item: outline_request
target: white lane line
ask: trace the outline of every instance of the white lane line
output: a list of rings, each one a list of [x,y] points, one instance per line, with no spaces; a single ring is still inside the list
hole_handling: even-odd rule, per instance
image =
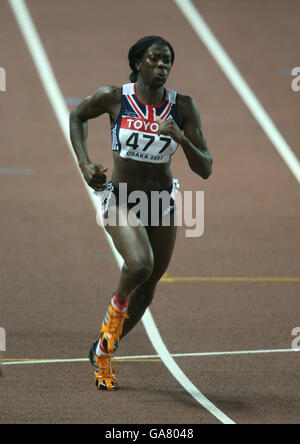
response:
[[[200,39],[210,52],[212,56],[223,71],[229,81],[245,103],[276,149],[299,183],[300,183],[300,162],[275,125],[243,77],[209,27],[191,0],[174,0],[178,7],[186,18]]]
[[[212,352],[196,353],[174,354],[171,356],[176,357],[202,357],[221,356],[246,355],[267,354],[286,353],[290,353],[300,351],[300,349],[274,349],[272,350],[256,350],[240,351],[218,352]]]
[[[161,337],[152,317],[151,313],[148,309],[143,319],[144,324],[149,338],[158,354],[165,365],[173,375],[178,382],[189,392],[192,397],[220,421],[224,424],[235,424],[235,423],[198,390],[198,389],[186,376],[171,355],[163,342]]]
[[[24,0],[8,0],[11,6],[28,47],[42,82],[66,140],[73,157],[77,165],[77,160],[70,141],[69,134],[69,113],[63,96],[56,80],[48,58]],[[143,319],[144,326],[152,345],[163,361],[168,369],[183,387],[201,405],[224,424],[234,424],[234,422],[206,398],[191,382],[181,370],[171,356],[164,344],[152,317],[149,308]],[[104,231],[120,268],[123,266],[123,260],[116,250],[109,235]],[[97,202],[92,189],[83,181],[92,202],[97,213]]]
[[[201,357],[211,357],[232,356],[253,355],[270,354],[287,353],[291,353],[300,352],[300,349],[272,349],[270,350],[257,350],[239,351],[217,352],[204,352],[192,353],[172,354],[170,355],[174,358]],[[90,361],[86,358],[81,358],[77,359],[31,359],[4,361],[1,365],[21,365],[42,364],[65,363],[85,363]],[[117,361],[129,361],[136,360],[134,361],[142,360],[140,361],[155,359],[160,359],[160,355],[139,355],[135,356],[122,356],[113,358]]]

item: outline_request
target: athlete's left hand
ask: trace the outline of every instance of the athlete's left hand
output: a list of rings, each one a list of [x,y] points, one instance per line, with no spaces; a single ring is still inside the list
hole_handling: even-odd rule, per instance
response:
[[[158,134],[161,135],[165,135],[169,136],[175,141],[180,144],[182,141],[184,137],[183,133],[173,119],[170,119],[162,120],[159,118],[157,118],[156,121],[159,125],[159,130]]]

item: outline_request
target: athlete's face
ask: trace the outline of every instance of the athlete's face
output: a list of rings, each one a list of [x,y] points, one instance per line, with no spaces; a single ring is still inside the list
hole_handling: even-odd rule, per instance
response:
[[[145,82],[151,84],[155,83],[157,86],[162,85],[167,81],[172,65],[172,55],[170,50],[168,46],[160,43],[157,43],[148,48],[148,49],[141,60],[136,65]]]

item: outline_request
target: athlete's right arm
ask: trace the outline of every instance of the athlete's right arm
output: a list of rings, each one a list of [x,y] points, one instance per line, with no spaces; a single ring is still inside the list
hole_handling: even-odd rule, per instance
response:
[[[81,102],[77,107],[73,109],[70,115],[70,136],[73,148],[78,160],[79,166],[88,185],[97,191],[101,188],[106,181],[106,177],[104,174],[107,170],[102,165],[93,163],[89,158],[87,147],[88,125],[88,120],[96,118],[106,113],[112,115],[114,108],[120,99],[120,88],[106,86],[99,89],[93,94]]]

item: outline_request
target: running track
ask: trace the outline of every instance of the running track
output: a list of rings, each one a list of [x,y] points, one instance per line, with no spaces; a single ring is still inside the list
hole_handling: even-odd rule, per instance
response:
[[[134,0],[127,4],[119,0],[110,4],[99,0],[70,0],[43,2],[28,0],[27,4],[53,68],[56,79],[67,102],[84,97],[103,84],[121,84],[127,81],[129,71],[126,58],[128,47],[143,34],[163,34],[176,48],[176,63],[168,85],[194,97],[203,116],[203,124],[215,162],[214,176],[205,183],[189,170],[180,150],[172,163],[174,175],[180,179],[182,190],[205,190],[205,235],[199,239],[188,239],[180,228],[174,257],[166,278],[161,283],[151,311],[164,342],[171,354],[195,353],[203,355],[173,358],[187,377],[214,406],[236,423],[294,423],[299,421],[299,354],[291,351],[292,330],[299,325],[299,183],[247,107],[173,1],[142,2]],[[82,184],[66,143],[9,4],[6,0],[2,6],[1,19],[0,64],[7,72],[7,92],[0,92],[1,140],[1,241],[0,325],[6,329],[7,343],[4,365],[5,377],[1,380],[0,423],[168,423],[213,424],[221,421],[203,407],[182,388],[157,357],[142,324],[122,344],[118,357],[145,357],[120,360],[116,363],[122,390],[117,393],[98,393],[93,384],[91,368],[87,362],[72,362],[85,358],[97,331],[119,273],[119,268],[105,236],[96,223],[94,209]],[[300,6],[297,1],[205,1],[194,3],[296,156],[300,158],[299,109],[300,94],[292,91],[289,70],[297,65],[299,49],[297,34]],[[93,159],[112,169],[108,120],[104,118],[91,122],[88,145]],[[68,362],[29,364],[28,360],[72,360]],[[271,353],[222,354],[252,350]],[[17,366],[17,360],[28,361]]]

